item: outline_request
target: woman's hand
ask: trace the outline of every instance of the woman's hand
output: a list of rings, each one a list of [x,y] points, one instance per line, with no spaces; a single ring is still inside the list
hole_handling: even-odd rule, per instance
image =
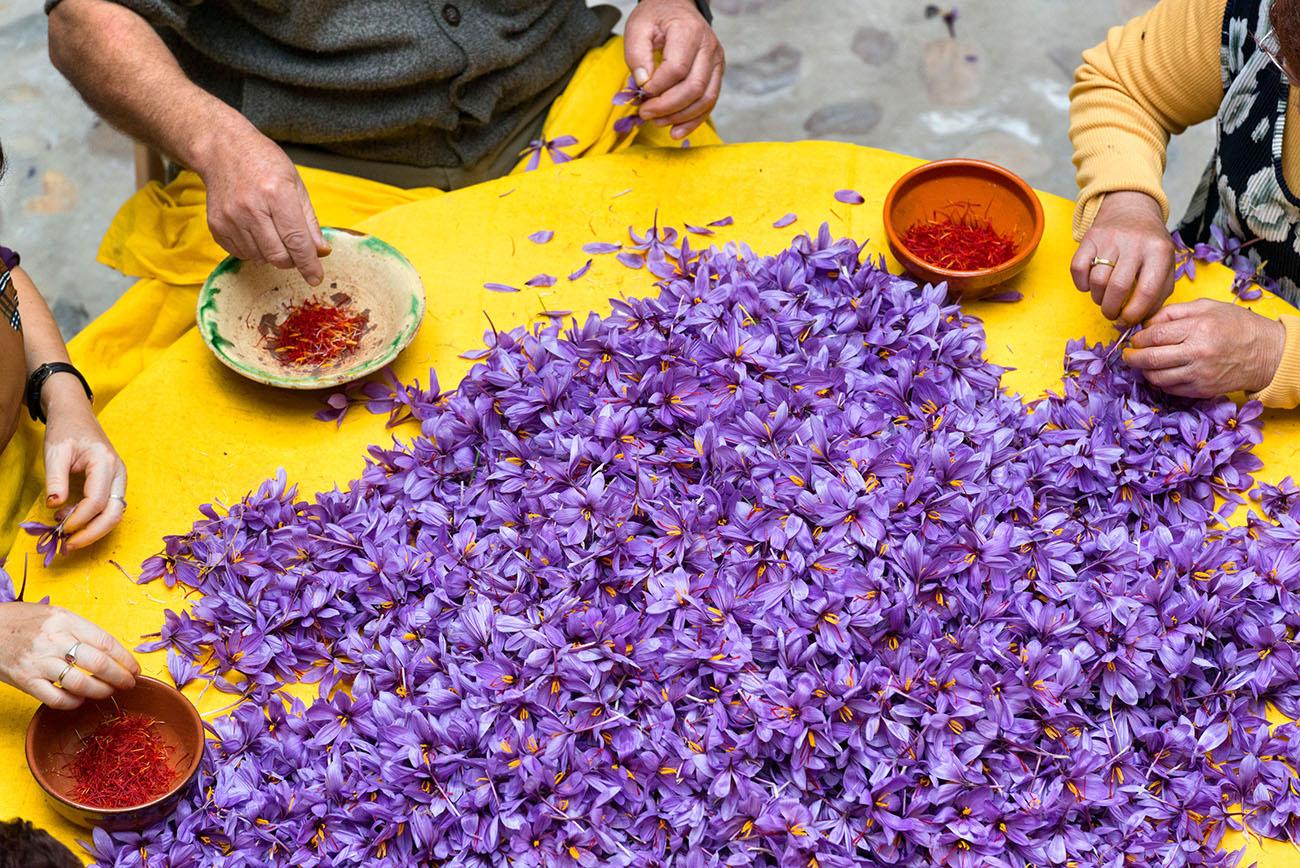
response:
[[[1193,398],[1212,398],[1238,391],[1256,392],[1268,387],[1280,365],[1285,346],[1286,332],[1282,323],[1229,303],[1203,299],[1192,302],[1171,305],[1157,312],[1142,330],[1135,334],[1123,357],[1130,366],[1142,370],[1149,384],[1171,394]]]
[[[629,16],[625,30],[625,56],[635,82],[650,95],[640,107],[640,117],[661,126],[672,126],[671,136],[682,140],[703,123],[718,101],[725,67],[725,55],[719,40],[692,0],[642,0]],[[662,61],[656,69],[654,58],[656,50],[662,53]]]
[[[28,693],[53,708],[62,709],[77,708],[86,698],[105,699],[115,691],[132,688],[141,669],[130,653],[115,639],[99,627],[62,608],[32,603],[12,602],[0,604],[0,680]],[[69,655],[75,663],[69,669]]]
[[[1106,195],[1091,228],[1084,237],[1072,262],[1071,271],[1075,285],[1081,292],[1089,292],[1106,317],[1126,327],[1143,321],[1154,314],[1172,294],[1174,282],[1174,246],[1158,202],[1147,194],[1134,192],[1115,192]],[[1094,263],[1094,257],[1116,264]]]
[[[47,419],[44,447],[47,497],[47,506],[58,511],[63,533],[68,535],[65,550],[82,548],[104,536],[121,521],[126,505],[126,468],[98,422],[79,382],[69,374],[55,374],[45,383],[42,395]],[[82,499],[69,507],[70,477],[75,473],[83,476]]]

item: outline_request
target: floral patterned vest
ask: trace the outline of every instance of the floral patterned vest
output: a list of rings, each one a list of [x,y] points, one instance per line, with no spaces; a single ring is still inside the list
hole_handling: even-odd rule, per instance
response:
[[[1283,178],[1282,152],[1290,82],[1251,36],[1262,37],[1270,28],[1268,13],[1273,0],[1229,0],[1224,17],[1221,46],[1221,71],[1225,94],[1217,115],[1217,144],[1215,154],[1178,230],[1187,244],[1209,241],[1211,224],[1250,244],[1245,251],[1266,276],[1278,282],[1278,295],[1300,308],[1300,201]]]

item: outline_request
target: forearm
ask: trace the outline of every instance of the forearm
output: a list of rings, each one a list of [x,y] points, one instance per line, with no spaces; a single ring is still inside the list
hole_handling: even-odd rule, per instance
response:
[[[1218,48],[1225,0],[1164,0],[1146,14],[1110,31],[1105,42],[1085,52],[1071,94],[1071,135],[1080,194],[1075,216],[1076,238],[1089,229],[1104,194],[1121,190],[1144,193],[1157,201],[1167,219],[1168,204],[1162,185],[1168,139],[1194,124],[1214,116],[1223,95]]]
[[[152,26],[135,12],[108,0],[64,0],[49,13],[50,58],[91,107],[114,126],[138,140],[151,145],[178,162],[201,171],[219,137],[247,131],[252,127],[237,111],[191,82]]]
[[[18,298],[23,327],[23,338],[26,367],[29,374],[45,363],[70,361],[66,346],[52,312],[26,273],[19,267],[11,272]],[[53,405],[87,402],[80,380],[70,374],[55,374],[47,380],[42,391],[42,406],[48,416]]]

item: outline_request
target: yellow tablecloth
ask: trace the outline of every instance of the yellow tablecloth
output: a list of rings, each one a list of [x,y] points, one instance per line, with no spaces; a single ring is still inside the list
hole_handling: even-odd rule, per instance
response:
[[[702,224],[731,214],[736,224],[718,230],[714,241],[743,240],[760,253],[780,249],[795,235],[828,220],[835,234],[870,240],[868,252],[884,252],[881,205],[891,183],[918,162],[907,157],[838,143],[742,145],[674,151],[648,151],[588,159],[393,208],[358,225],[402,249],[421,273],[428,293],[428,315],[414,344],[395,366],[400,378],[423,380],[433,366],[445,388],[459,381],[470,365],[457,354],[480,345],[488,315],[502,329],[524,323],[544,309],[608,312],[608,297],[651,293],[652,276],[600,255],[586,277],[572,284],[563,277],[590,258],[580,250],[587,242],[625,240],[628,227],[647,228],[658,210],[660,225]],[[163,608],[183,606],[180,596],[157,584],[135,586],[110,560],[134,574],[143,560],[160,549],[162,535],[188,530],[200,502],[233,502],[282,467],[305,493],[345,484],[360,472],[367,444],[389,441],[381,418],[354,410],[340,429],[313,420],[320,396],[280,392],[245,381],[217,363],[192,329],[135,379],[102,411],[101,419],[131,470],[130,507],[123,525],[102,543],[41,570],[30,538],[19,539],[7,562],[21,570],[24,555],[33,554],[28,600],[47,595],[134,644],[161,624]],[[1071,202],[1044,194],[1047,228],[1039,253],[1015,286],[1026,295],[1019,305],[973,303],[969,309],[986,320],[991,360],[1016,368],[1005,377],[1006,386],[1032,398],[1059,381],[1065,340],[1080,335],[1101,341],[1115,334],[1088,299],[1069,285]],[[84,835],[49,810],[23,762],[23,733],[36,702],[0,685],[0,819],[16,815],[32,820],[69,844]],[[1300,413],[1267,415],[1261,477],[1273,482],[1292,471],[1300,445]],[[1197,284],[1181,286],[1175,300],[1206,296],[1228,300],[1229,272],[1204,268]],[[483,290],[485,280],[518,285],[542,271],[561,277],[553,289],[508,295]],[[1300,865],[1300,854],[1289,844],[1270,843],[1248,854],[1270,868]],[[227,695],[190,689],[202,712],[210,715],[230,701]],[[166,679],[165,657],[157,653],[140,657],[145,672]],[[863,206],[844,205],[832,197],[840,188],[857,188],[867,199]],[[532,244],[525,236],[544,227],[557,233],[549,245]],[[1270,315],[1290,309],[1271,297],[1254,305]],[[798,213],[799,223],[781,230],[770,224],[787,212]]]

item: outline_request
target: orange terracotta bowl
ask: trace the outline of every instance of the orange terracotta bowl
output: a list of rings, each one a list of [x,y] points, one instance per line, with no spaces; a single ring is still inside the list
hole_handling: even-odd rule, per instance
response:
[[[927,163],[909,172],[896,182],[887,195],[884,206],[884,224],[890,250],[908,272],[922,281],[935,284],[946,282],[952,297],[960,299],[976,299],[1015,277],[1026,267],[1041,241],[1044,225],[1044,213],[1037,195],[1027,183],[1009,170],[988,162],[966,159],[952,159]],[[999,234],[1009,235],[1017,241],[1017,253],[1013,258],[996,267],[973,271],[954,271],[931,265],[907,249],[902,241],[903,236],[916,223],[966,208],[968,204],[972,213],[989,221]]]
[[[193,704],[175,688],[151,677],[137,676],[135,687],[104,700],[89,700],[76,710],[64,711],[41,705],[32,717],[26,733],[26,758],[30,771],[56,811],[75,824],[88,827],[95,826],[114,831],[142,828],[170,815],[197,775],[205,744],[202,721]],[[158,731],[167,746],[175,780],[169,790],[145,804],[115,809],[100,808],[78,802],[72,795],[73,782],[65,770],[70,758],[81,745],[83,735],[89,735],[100,723],[122,713],[137,713],[150,716],[159,722]]]

